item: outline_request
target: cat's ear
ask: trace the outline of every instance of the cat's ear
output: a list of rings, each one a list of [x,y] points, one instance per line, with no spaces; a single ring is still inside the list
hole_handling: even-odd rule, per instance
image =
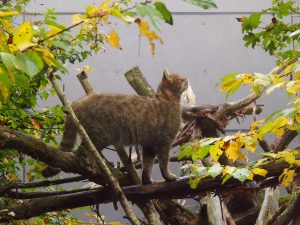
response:
[[[167,69],[165,67],[163,74],[163,81],[169,81],[170,80],[169,75],[169,73]]]

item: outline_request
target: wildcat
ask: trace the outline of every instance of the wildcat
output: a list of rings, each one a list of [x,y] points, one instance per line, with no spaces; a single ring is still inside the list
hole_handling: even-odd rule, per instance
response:
[[[181,123],[180,102],[181,94],[188,88],[188,81],[185,77],[175,74],[170,74],[165,70],[156,94],[154,98],[141,96],[120,94],[112,94],[94,93],[84,97],[72,103],[73,110],[98,150],[101,150],[110,145],[119,146],[140,144],[143,148],[143,158],[142,163],[143,167],[142,176],[142,180],[143,184],[152,183],[151,175],[155,157],[157,157],[161,173],[165,180],[170,181],[176,180],[176,176],[169,171],[168,166],[169,151],[172,143],[177,133]],[[65,120],[65,126],[63,136],[60,145],[60,150],[65,151],[72,151],[75,144],[77,134],[76,127],[68,115]],[[44,176],[52,176],[60,170],[52,167],[48,167],[48,171],[44,171]]]

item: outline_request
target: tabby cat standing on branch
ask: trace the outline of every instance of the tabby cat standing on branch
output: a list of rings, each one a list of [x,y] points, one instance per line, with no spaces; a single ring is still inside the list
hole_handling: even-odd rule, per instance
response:
[[[73,103],[72,106],[76,115],[99,151],[110,145],[119,146],[139,144],[143,146],[143,163],[142,182],[145,184],[152,182],[151,175],[155,157],[157,157],[162,175],[166,181],[176,181],[176,176],[169,171],[168,167],[169,151],[180,126],[181,121],[180,104],[181,94],[188,88],[188,81],[185,77],[175,74],[170,74],[165,70],[156,94],[154,98],[141,96],[120,94],[112,94],[94,93],[84,97]],[[75,144],[77,133],[76,128],[70,116],[66,116],[64,132],[60,146],[60,150],[65,151],[72,151]],[[52,176],[59,172],[58,168],[48,167],[44,171],[44,176]]]

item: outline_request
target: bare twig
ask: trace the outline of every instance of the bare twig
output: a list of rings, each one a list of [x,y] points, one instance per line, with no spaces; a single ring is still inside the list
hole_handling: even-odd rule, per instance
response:
[[[134,213],[126,197],[122,191],[119,185],[118,180],[114,177],[109,169],[106,164],[105,161],[98,152],[85,130],[80,123],[73,110],[65,95],[61,89],[54,75],[50,73],[48,77],[54,88],[58,96],[68,112],[76,126],[77,130],[81,137],[85,145],[89,151],[96,160],[105,176],[105,177],[115,196],[120,202],[127,216],[132,224],[137,225],[141,224],[137,217]]]
[[[28,188],[43,187],[53,185],[69,183],[83,180],[87,179],[86,177],[82,176],[77,176],[75,177],[71,177],[62,179],[54,180],[45,180],[36,182],[26,183],[15,183],[3,185],[0,186],[0,196],[4,194],[13,189]]]
[[[55,191],[50,192],[46,191],[26,192],[10,191],[7,193],[6,193],[8,197],[16,199],[26,199],[43,198],[49,196],[56,196],[69,194],[86,192],[91,190],[91,188],[82,188],[80,189],[71,190]]]

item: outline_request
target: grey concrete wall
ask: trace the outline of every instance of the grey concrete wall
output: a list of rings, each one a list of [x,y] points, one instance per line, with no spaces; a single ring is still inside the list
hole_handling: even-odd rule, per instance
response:
[[[163,25],[160,35],[164,41],[163,46],[157,43],[155,57],[151,55],[150,47],[146,39],[139,39],[138,30],[135,25],[127,26],[120,24],[116,28],[121,38],[122,51],[107,47],[106,54],[99,54],[92,57],[84,63],[92,67],[93,71],[89,78],[96,90],[104,92],[111,92],[134,93],[124,78],[124,73],[135,65],[139,66],[151,85],[156,88],[161,78],[163,69],[167,67],[170,71],[182,73],[189,78],[197,98],[197,104],[221,103],[225,101],[225,94],[218,92],[214,85],[222,76],[235,72],[253,72],[268,73],[275,65],[274,59],[269,56],[262,50],[258,48],[254,50],[250,48],[245,48],[243,44],[240,24],[236,21],[236,17],[246,16],[269,6],[271,0],[217,0],[218,9],[204,10],[178,0],[165,0],[166,4],[174,14],[174,26]],[[29,12],[44,12],[46,7],[54,7],[60,15],[59,20],[71,24],[71,14],[84,11],[85,5],[94,3],[99,5],[98,1],[66,0],[35,0],[25,9]],[[70,74],[63,77],[66,93],[71,100],[75,100],[84,94],[75,76],[78,73],[75,68],[83,65],[68,65]],[[257,103],[265,103],[264,116],[275,110],[286,106],[286,96],[277,91],[272,98],[263,98]],[[114,211],[111,205],[101,207],[101,213],[108,216],[110,221],[124,221],[121,214]],[[233,129],[246,128],[251,120],[247,119],[245,124],[232,123],[228,128]],[[238,92],[237,96],[228,100],[234,100],[245,96],[249,92],[245,89]],[[40,103],[41,107],[48,104],[58,104],[58,99],[54,98],[45,103]],[[269,16],[265,16],[266,21],[271,18]],[[156,174],[160,179],[160,172]]]

